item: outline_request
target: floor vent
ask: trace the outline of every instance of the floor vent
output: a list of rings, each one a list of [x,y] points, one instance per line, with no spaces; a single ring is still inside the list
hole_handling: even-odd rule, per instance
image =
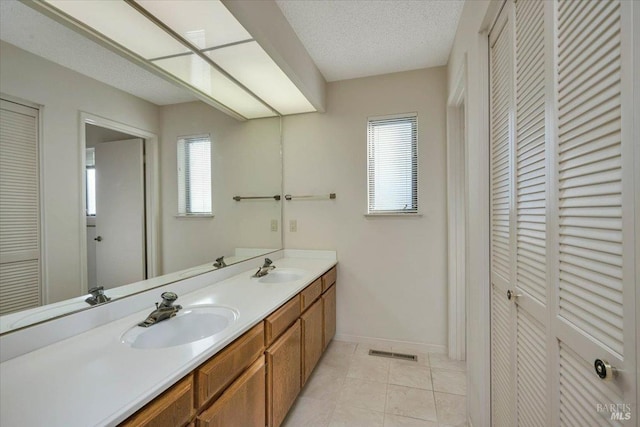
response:
[[[395,353],[386,351],[375,350],[369,349],[369,355],[374,356],[392,358],[411,361],[417,361],[417,356],[415,355],[399,353]]]

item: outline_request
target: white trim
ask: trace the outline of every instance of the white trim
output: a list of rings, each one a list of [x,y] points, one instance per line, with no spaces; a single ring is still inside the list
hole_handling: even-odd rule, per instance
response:
[[[158,135],[139,128],[81,111],[79,119],[79,154],[81,193],[79,211],[80,219],[80,266],[79,295],[86,294],[88,279],[86,253],[87,248],[86,235],[86,180],[84,171],[86,167],[86,124],[91,124],[125,133],[145,140],[145,205],[146,227],[146,245],[147,279],[157,276],[161,272],[160,259],[160,202],[159,169]]]
[[[407,350],[425,354],[428,353],[437,353],[446,354],[446,345],[419,343],[405,341],[393,340],[346,334],[336,334],[334,340],[339,341],[343,341],[361,344],[377,345],[382,346],[400,347]]]
[[[466,163],[465,159],[467,150],[466,120],[465,116],[467,60],[465,55],[456,75],[453,91],[449,97],[447,112],[447,223],[448,246],[448,357],[455,360],[464,360],[466,356],[466,237],[467,230],[466,207],[467,203],[466,178]]]
[[[633,78],[632,82],[633,104],[633,141],[640,141],[640,6],[636,3],[632,3],[632,23],[631,28],[633,40],[632,61],[633,59],[632,72]],[[635,265],[640,266],[640,183],[640,153],[640,149],[636,143],[634,156],[635,192]],[[636,419],[640,410],[640,339],[636,338],[640,335],[640,314],[637,313],[640,306],[640,268],[636,267],[635,274],[636,314],[636,329],[635,333],[636,341]]]

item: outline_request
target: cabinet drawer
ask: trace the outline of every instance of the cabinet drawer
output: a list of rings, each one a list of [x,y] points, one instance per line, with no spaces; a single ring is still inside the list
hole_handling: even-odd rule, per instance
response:
[[[252,365],[207,409],[198,416],[198,427],[229,427],[233,426],[252,427],[264,427],[266,420],[266,395],[265,380],[266,376],[265,357],[262,356]]]
[[[335,266],[322,276],[322,290],[323,294],[332,285],[336,282],[337,273],[337,270]]]
[[[189,374],[188,376],[170,388],[120,425],[123,427],[137,427],[141,426],[158,427],[176,427],[186,425],[195,412],[194,403],[194,398],[193,375]]]
[[[321,295],[322,291],[322,282],[321,278],[319,278],[304,289],[301,293],[301,311],[304,312],[307,308],[311,306],[316,299]]]
[[[247,332],[218,354],[198,368],[196,372],[197,396],[196,394],[197,407],[200,407],[209,400],[217,396],[250,365],[263,353],[265,348],[264,337],[264,326],[262,321]]]
[[[267,346],[269,345],[291,325],[300,315],[300,295],[298,294],[270,315],[265,320],[265,337]]]

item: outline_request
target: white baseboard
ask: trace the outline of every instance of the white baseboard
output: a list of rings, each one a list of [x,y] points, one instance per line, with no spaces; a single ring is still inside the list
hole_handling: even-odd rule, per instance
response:
[[[334,339],[338,341],[343,341],[361,344],[377,345],[382,349],[390,347],[392,348],[419,353],[446,353],[446,346],[442,345],[410,342],[406,341],[392,340],[371,337],[343,334],[336,334]]]

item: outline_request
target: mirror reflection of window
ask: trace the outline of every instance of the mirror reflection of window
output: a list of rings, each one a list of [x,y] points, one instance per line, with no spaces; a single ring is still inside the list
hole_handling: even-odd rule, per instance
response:
[[[86,212],[87,216],[96,216],[96,181],[95,158],[95,148],[87,148],[86,151]]]
[[[178,215],[212,215],[211,168],[211,143],[209,135],[201,135],[199,136],[183,137],[178,140],[178,150],[177,154],[178,164]]]

